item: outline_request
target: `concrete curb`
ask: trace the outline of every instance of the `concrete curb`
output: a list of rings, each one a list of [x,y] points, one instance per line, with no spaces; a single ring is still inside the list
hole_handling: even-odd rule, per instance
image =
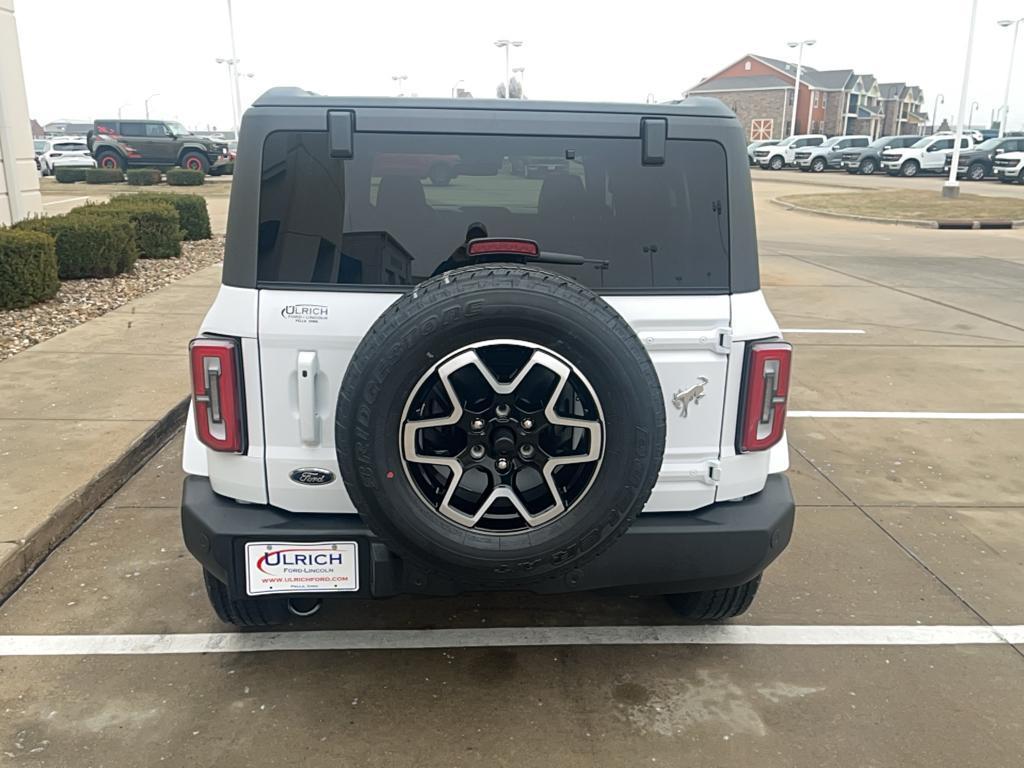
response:
[[[0,554],[0,603],[7,599],[57,547],[150,460],[184,424],[190,398],[184,398],[135,440],[113,461],[55,506],[44,520],[25,538],[15,543],[14,550]]]
[[[944,220],[940,221],[888,218],[858,215],[819,210],[797,205],[777,198],[771,198],[770,202],[787,210],[819,216],[867,222],[935,229],[983,230],[1024,228],[1024,220]]]

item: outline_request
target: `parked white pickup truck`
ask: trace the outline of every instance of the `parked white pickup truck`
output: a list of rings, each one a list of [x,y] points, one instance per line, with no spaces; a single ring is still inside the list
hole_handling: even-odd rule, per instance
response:
[[[761,168],[780,170],[787,166],[793,166],[796,151],[801,148],[818,146],[824,143],[828,137],[821,134],[807,134],[805,135],[795,135],[784,139],[776,145],[757,149],[753,152],[755,159]]]
[[[954,149],[956,137],[950,134],[939,134],[925,137],[909,147],[885,151],[881,156],[881,166],[889,175],[911,177],[915,176],[922,172],[942,172],[945,167],[948,153]],[[970,136],[961,136],[960,150],[972,149],[975,143]]]

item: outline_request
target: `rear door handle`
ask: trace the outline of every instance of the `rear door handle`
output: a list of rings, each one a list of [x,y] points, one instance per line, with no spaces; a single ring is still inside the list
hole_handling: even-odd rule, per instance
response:
[[[315,445],[319,443],[319,416],[316,405],[316,380],[319,370],[318,358],[316,351],[300,351],[297,360],[297,386],[300,440],[305,444]]]

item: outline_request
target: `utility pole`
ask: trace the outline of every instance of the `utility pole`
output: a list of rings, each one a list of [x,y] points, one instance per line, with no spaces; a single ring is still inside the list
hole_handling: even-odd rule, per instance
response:
[[[795,83],[794,92],[794,98],[791,116],[790,136],[794,135],[796,131],[796,122],[799,91],[801,80],[802,56],[803,50],[805,46],[809,47],[815,44],[816,40],[805,40],[803,41],[791,42],[787,43],[788,47],[793,48],[798,48],[798,56]]]
[[[1008,119],[1009,97],[1013,71],[1015,51],[1020,25],[1024,20],[1024,16],[1015,21],[1011,20],[1002,20],[997,23],[1002,27],[1014,26],[1014,32],[1012,40],[1009,65],[1002,109],[1002,116],[1000,122],[999,133],[998,135],[1000,139],[1005,135],[1006,125]]]
[[[943,185],[942,193],[944,197],[959,197],[960,188],[957,177],[963,132],[968,89],[973,42],[973,37],[976,19],[978,0],[972,0],[972,8],[964,70],[955,136],[955,141],[951,160],[949,180]]]
[[[509,98],[510,72],[510,47],[519,47],[523,45],[523,41],[518,41],[506,39],[500,39],[493,44],[497,47],[505,49],[505,76],[504,81],[506,98]]]

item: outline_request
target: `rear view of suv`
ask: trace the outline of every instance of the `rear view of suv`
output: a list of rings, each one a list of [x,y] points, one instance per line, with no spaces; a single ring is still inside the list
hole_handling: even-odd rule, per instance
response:
[[[453,594],[474,590],[527,590],[544,593],[596,590],[665,595],[680,614],[695,621],[729,618],[748,609],[764,571],[790,540],[794,514],[784,430],[791,353],[760,292],[751,188],[743,132],[734,115],[715,99],[690,98],[674,104],[622,106],[505,101],[326,98],[295,89],[272,89],[244,116],[230,208],[222,287],[190,349],[194,401],[186,429],[182,526],[186,546],[201,564],[210,601],[222,621],[261,626],[314,612],[324,599]],[[446,187],[428,183],[394,155],[458,157],[459,174]],[[518,170],[538,156],[560,160],[540,178],[524,178]]]
[[[87,138],[89,148],[99,167],[125,170],[130,167],[167,168],[178,166],[216,175],[222,172],[230,162],[227,144],[207,137],[195,135],[178,122],[147,120],[97,120]]]

